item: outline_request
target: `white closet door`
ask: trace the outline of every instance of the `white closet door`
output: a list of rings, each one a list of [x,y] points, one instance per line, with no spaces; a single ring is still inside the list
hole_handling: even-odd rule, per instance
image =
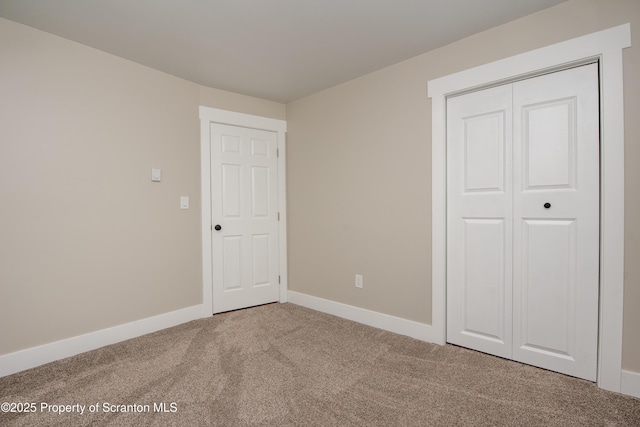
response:
[[[451,98],[447,106],[447,340],[452,343],[590,380],[596,380],[597,358],[599,264],[599,122],[598,66],[592,64]]]
[[[449,342],[507,358],[512,356],[512,273],[512,175],[511,171],[512,145],[511,137],[512,105],[511,86],[507,85],[448,99],[447,120],[448,143],[447,148],[448,211],[447,216],[447,338]]]
[[[514,359],[541,367],[594,381],[596,377],[597,355],[599,264],[599,134],[598,67],[593,64],[514,83],[513,88],[514,110],[514,292]]]

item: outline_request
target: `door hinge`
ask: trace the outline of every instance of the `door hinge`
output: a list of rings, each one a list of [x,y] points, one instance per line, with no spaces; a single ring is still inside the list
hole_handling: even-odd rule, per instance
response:
[[[213,225],[210,226],[211,231],[213,231]]]
[[[277,157],[279,157],[279,148],[277,148],[276,151]]]
[[[278,211],[277,216],[277,220],[280,221],[280,214]]]
[[[280,285],[281,281],[281,277],[279,274],[278,278],[278,282]]]

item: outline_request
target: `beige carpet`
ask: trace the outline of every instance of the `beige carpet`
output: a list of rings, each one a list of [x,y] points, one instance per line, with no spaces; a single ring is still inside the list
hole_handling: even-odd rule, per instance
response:
[[[452,346],[432,345],[289,304],[275,304],[213,316],[90,352],[0,379],[0,402],[36,403],[36,413],[0,413],[0,425],[5,426],[121,426],[287,425],[306,426],[455,426],[640,426],[640,400],[600,390],[592,383]],[[85,405],[83,414],[47,412],[60,409],[52,405]],[[140,412],[114,412],[123,408]],[[64,408],[80,410],[81,406]]]

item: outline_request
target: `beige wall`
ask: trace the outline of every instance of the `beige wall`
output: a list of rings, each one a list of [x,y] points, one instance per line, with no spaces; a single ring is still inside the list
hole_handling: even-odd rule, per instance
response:
[[[286,105],[281,103],[271,101],[238,94],[231,92],[201,86],[199,94],[200,105],[220,109],[267,117],[280,120],[285,120],[286,116]]]
[[[459,41],[447,46],[294,102],[287,106],[288,144],[289,285],[292,290],[424,323],[431,323],[430,198],[431,103],[426,96],[426,81],[530,50],[628,22],[632,24],[632,47],[624,52],[626,141],[625,174],[626,183],[625,236],[626,264],[623,353],[623,369],[640,372],[640,265],[640,201],[636,188],[640,182],[640,146],[635,143],[640,136],[640,35],[640,2],[636,0],[573,0],[555,7]],[[364,289],[354,288],[354,274],[364,274]]]
[[[99,51],[0,18],[0,326],[0,355],[202,303],[200,232],[199,104],[283,119],[285,105],[203,87]],[[150,182],[151,167],[162,168],[162,183]],[[190,196],[190,210],[178,209],[180,195]]]

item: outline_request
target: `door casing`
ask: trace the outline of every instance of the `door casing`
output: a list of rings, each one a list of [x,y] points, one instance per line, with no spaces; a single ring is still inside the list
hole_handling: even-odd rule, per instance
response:
[[[278,226],[279,244],[278,248],[280,280],[279,299],[281,303],[287,302],[288,283],[287,278],[287,248],[286,223],[287,219],[286,204],[286,146],[285,142],[287,125],[286,121],[207,107],[200,105],[199,112],[201,127],[201,231],[202,240],[203,308],[202,317],[213,315],[213,274],[211,237],[212,229],[211,200],[210,123],[214,123],[244,127],[275,132],[277,136],[278,158],[278,203],[279,221]]]
[[[600,388],[620,392],[622,347],[624,266],[624,125],[622,49],[631,46],[630,23],[528,52],[437,79],[428,82],[428,95],[432,100],[432,324],[434,341],[440,344],[446,343],[446,187],[446,100],[449,96],[506,83],[597,60],[600,67],[600,105],[601,137],[600,294],[598,367],[598,384]]]

